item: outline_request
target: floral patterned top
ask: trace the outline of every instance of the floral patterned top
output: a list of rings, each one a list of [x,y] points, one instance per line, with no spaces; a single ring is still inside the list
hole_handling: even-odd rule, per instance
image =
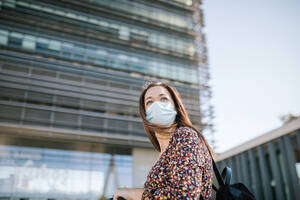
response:
[[[142,200],[157,199],[200,199],[200,194],[204,200],[210,200],[212,196],[213,170],[211,157],[205,143],[201,140],[199,138],[196,131],[189,127],[181,127],[176,129],[174,133],[171,137],[168,146],[159,159],[153,166],[148,175],[144,187],[145,189],[142,195]]]

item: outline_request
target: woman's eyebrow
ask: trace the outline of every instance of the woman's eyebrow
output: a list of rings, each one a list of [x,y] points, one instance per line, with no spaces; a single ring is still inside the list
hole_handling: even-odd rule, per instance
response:
[[[145,99],[145,100],[150,99],[153,97],[151,96],[150,96]],[[167,94],[160,93],[162,94],[159,94],[159,96],[163,96]]]

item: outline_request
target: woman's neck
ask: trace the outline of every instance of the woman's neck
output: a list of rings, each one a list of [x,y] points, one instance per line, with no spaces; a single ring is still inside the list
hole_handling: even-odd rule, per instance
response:
[[[160,147],[160,155],[165,151],[169,144],[169,141],[171,137],[174,132],[175,128],[172,128],[170,129],[166,132],[155,132],[155,135],[159,143]]]

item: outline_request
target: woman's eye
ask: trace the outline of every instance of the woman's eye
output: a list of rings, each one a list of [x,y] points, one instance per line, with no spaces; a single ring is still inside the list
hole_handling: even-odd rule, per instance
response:
[[[149,101],[145,104],[148,105],[153,102],[151,101]]]
[[[161,100],[166,101],[169,99],[165,97],[164,97],[162,98],[161,99]]]

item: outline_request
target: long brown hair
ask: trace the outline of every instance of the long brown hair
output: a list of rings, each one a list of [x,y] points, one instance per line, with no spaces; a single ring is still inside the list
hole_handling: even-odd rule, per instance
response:
[[[140,96],[139,101],[139,112],[142,119],[143,124],[145,131],[151,142],[157,151],[161,151],[159,143],[154,133],[156,131],[158,131],[163,132],[169,130],[171,128],[178,128],[184,126],[189,127],[193,129],[197,132],[199,138],[205,143],[213,158],[215,159],[215,153],[207,142],[205,138],[195,126],[193,126],[187,113],[184,107],[179,94],[175,88],[171,86],[166,83],[160,82],[149,82],[144,88]],[[148,122],[146,119],[145,103],[144,101],[145,95],[149,88],[153,87],[155,86],[161,86],[168,90],[173,100],[177,113],[176,117],[174,121],[171,125],[167,126],[159,125],[152,123]]]

